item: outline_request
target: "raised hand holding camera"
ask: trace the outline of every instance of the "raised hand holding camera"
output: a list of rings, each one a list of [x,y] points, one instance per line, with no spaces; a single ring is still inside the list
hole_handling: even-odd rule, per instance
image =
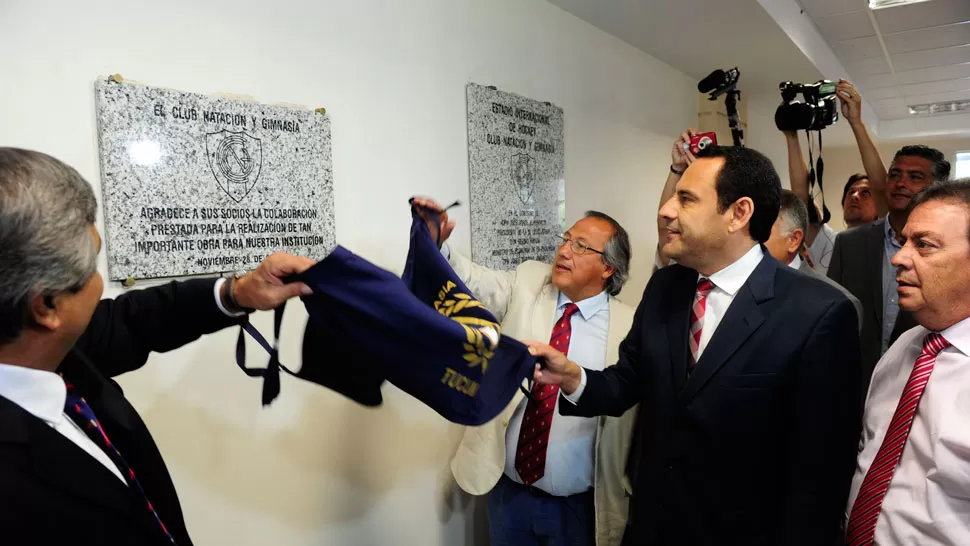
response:
[[[861,119],[861,115],[862,97],[851,82],[841,79],[837,85],[836,92],[839,98],[843,117],[851,124],[858,123]]]

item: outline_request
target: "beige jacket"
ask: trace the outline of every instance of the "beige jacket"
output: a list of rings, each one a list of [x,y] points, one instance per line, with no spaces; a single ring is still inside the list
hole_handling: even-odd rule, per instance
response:
[[[504,334],[520,340],[548,340],[552,332],[559,292],[551,283],[551,265],[533,261],[524,262],[515,271],[493,271],[472,263],[467,257],[451,252],[450,263],[472,292],[501,322]],[[626,525],[630,487],[624,474],[635,417],[634,407],[620,418],[601,417],[597,433],[594,483],[596,546],[619,546]],[[451,466],[456,481],[463,490],[474,495],[485,495],[495,486],[503,474],[506,460],[506,428],[513,411],[525,395],[519,391],[506,409],[492,421],[477,427],[467,427]],[[635,309],[610,297],[610,321],[605,361],[607,366],[617,363],[619,346],[631,327]]]

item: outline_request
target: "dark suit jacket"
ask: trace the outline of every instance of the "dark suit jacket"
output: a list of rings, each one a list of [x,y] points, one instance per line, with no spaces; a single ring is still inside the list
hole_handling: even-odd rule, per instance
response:
[[[195,280],[127,293],[115,300],[101,300],[86,331],[58,370],[77,387],[97,415],[105,431],[133,469],[151,502],[179,546],[191,545],[172,480],[148,429],[112,378],[143,366],[150,352],[167,352],[235,322],[218,310],[213,297],[213,280]],[[0,535],[4,544],[83,545],[170,545],[140,497],[89,455],[42,421],[0,396],[0,514]]]
[[[861,386],[862,400],[866,396],[870,379],[875,366],[882,355],[883,307],[883,266],[885,258],[885,218],[868,225],[857,227],[841,233],[836,238],[828,276],[854,294],[862,302],[863,314],[863,325],[860,337],[863,378]],[[918,325],[911,314],[900,309],[891,337],[891,343],[902,333]]]
[[[697,271],[676,265],[660,270],[652,276],[638,308],[629,334],[621,346],[619,364],[600,372],[587,370],[587,386],[577,406],[561,399],[560,413],[586,416],[619,415],[636,403],[641,403],[636,433],[639,453],[634,461],[634,492],[624,544],[684,546],[830,545],[837,540],[853,471],[861,419],[861,405],[858,400],[859,356],[856,312],[847,298],[833,287],[779,264],[765,252],[765,257],[737,294],[689,378],[687,374],[689,314],[698,280]]]

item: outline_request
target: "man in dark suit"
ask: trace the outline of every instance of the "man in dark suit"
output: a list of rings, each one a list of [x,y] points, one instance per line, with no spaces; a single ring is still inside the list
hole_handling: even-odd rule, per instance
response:
[[[131,292],[113,300],[100,300],[104,283],[95,266],[102,242],[95,228],[96,202],[92,188],[75,170],[48,155],[24,150],[0,147],[0,506],[0,542],[7,544],[135,545],[191,544],[171,477],[148,429],[111,378],[142,367],[151,352],[166,352],[238,322],[248,309],[270,309],[310,289],[302,284],[283,285],[281,277],[307,269],[313,261],[283,254],[270,256],[254,271],[237,279],[193,280]]]
[[[667,231],[663,252],[677,263],[654,274],[645,291],[616,365],[604,371],[585,370],[546,345],[529,341],[531,350],[546,361],[534,376],[539,383],[559,385],[567,403],[559,403],[562,414],[618,416],[639,401],[641,410],[637,431],[633,497],[624,544],[685,546],[828,545],[837,541],[858,441],[860,408],[856,395],[859,379],[857,319],[852,304],[837,289],[776,262],[763,248],[779,209],[780,181],[769,159],[750,149],[713,147],[705,151],[678,182],[675,194],[660,210]]]
[[[925,146],[905,146],[896,153],[888,173],[882,166],[881,160],[864,162],[874,190],[884,192],[889,211],[887,216],[873,223],[843,232],[836,239],[828,275],[860,299],[863,309],[863,326],[861,340],[863,381],[861,385],[861,396],[864,401],[872,373],[877,362],[899,335],[917,325],[911,314],[899,308],[897,295],[896,268],[889,263],[893,256],[902,246],[900,234],[908,217],[910,200],[920,191],[934,181],[945,181],[949,178],[950,165],[942,152]],[[878,153],[873,145],[870,151],[860,142],[864,157]]]

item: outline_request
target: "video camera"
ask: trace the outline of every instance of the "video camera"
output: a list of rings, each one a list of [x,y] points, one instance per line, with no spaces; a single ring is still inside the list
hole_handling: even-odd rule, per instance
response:
[[[775,120],[777,128],[782,131],[796,131],[800,130],[819,131],[835,123],[838,119],[838,110],[836,98],[836,83],[829,80],[821,80],[813,84],[800,84],[787,81],[779,85],[783,101],[776,111]],[[795,99],[800,93],[803,97],[804,103]]]
[[[716,69],[699,82],[697,88],[700,93],[709,93],[709,100],[716,101],[720,96],[725,95],[725,105],[728,116],[729,124],[735,146],[743,147],[743,131],[741,127],[737,109],[737,101],[740,97],[740,91],[736,88],[740,77],[740,71],[737,67],[727,70]]]

